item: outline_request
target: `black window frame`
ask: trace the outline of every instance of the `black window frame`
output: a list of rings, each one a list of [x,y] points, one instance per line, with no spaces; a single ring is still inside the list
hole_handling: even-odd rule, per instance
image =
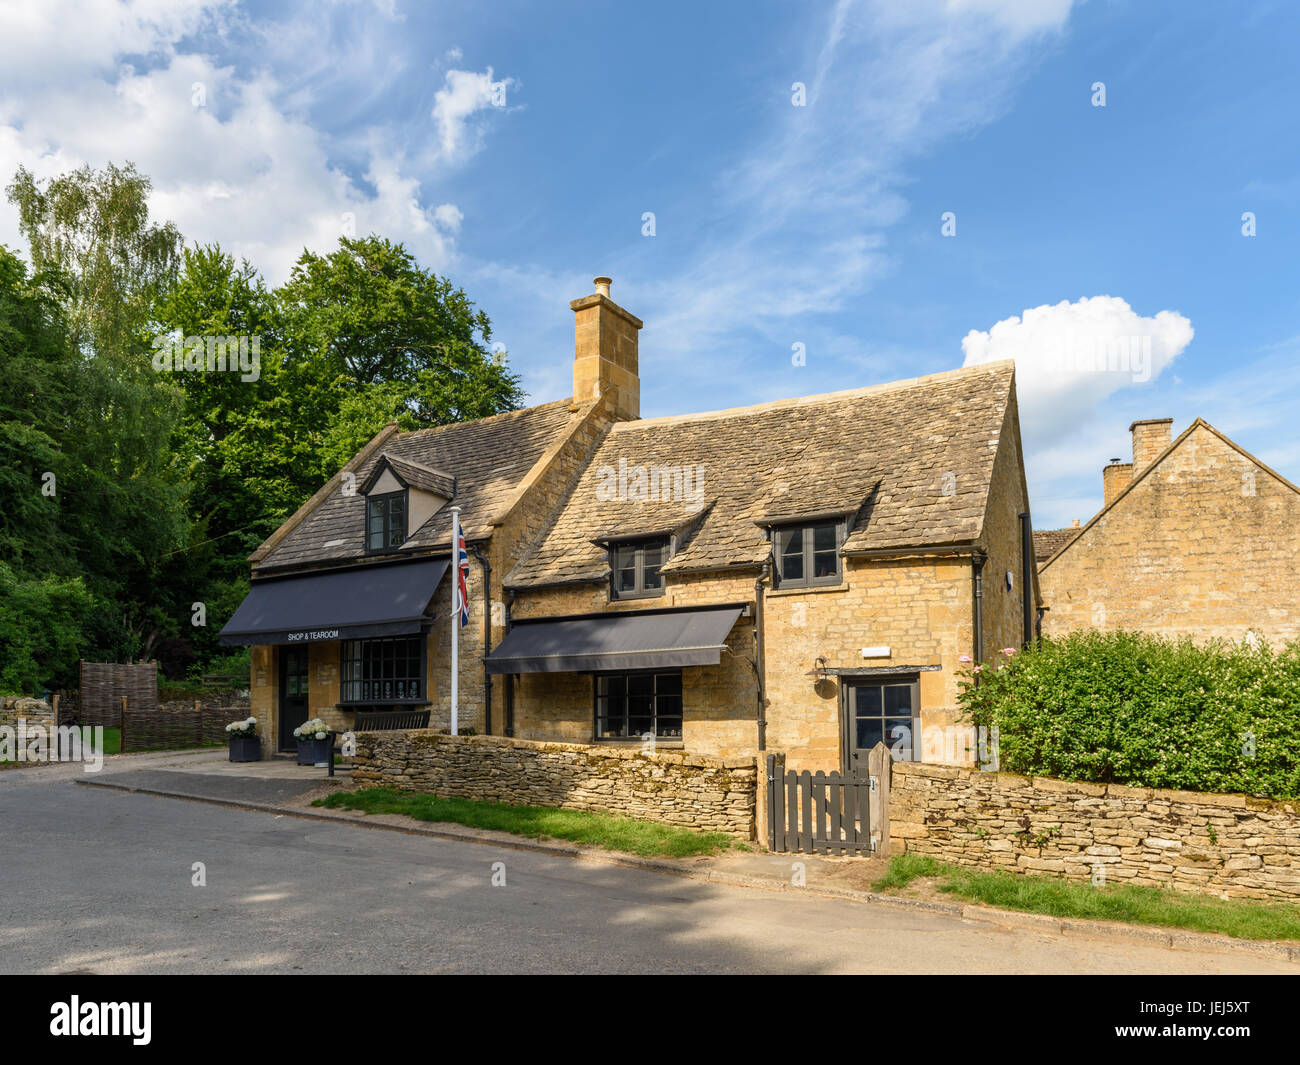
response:
[[[370,707],[395,707],[427,704],[427,635],[415,634],[340,641],[339,705],[351,709]],[[387,681],[408,686],[403,696],[385,697],[364,691],[366,683],[382,685]],[[379,676],[365,676],[365,667],[378,661]],[[384,676],[387,659],[393,663],[392,676]],[[349,685],[357,685],[355,698],[349,698]],[[398,661],[404,663],[402,676],[397,676]],[[361,671],[358,676],[349,675],[354,665]],[[409,688],[411,682],[417,686],[413,695]],[[356,655],[350,654],[353,647],[359,649]],[[390,648],[394,651],[391,656],[385,653]],[[397,644],[403,644],[400,656]],[[367,652],[379,652],[368,656]]]
[[[656,742],[682,743],[684,720],[684,681],[682,669],[672,668],[617,671],[593,673],[593,738],[596,743],[626,743],[641,740],[646,731],[652,733]],[[633,717],[630,700],[634,697],[646,698],[646,693],[631,693],[632,678],[653,678],[650,693],[649,730],[630,732]],[[622,706],[618,715],[623,725],[623,734],[602,736],[602,721],[611,721],[610,702],[615,699],[622,699]],[[676,713],[661,714],[660,699],[676,701]],[[659,725],[661,716],[668,721],[676,723],[676,732],[661,732]],[[675,683],[665,685],[669,690],[660,691],[660,678],[672,678]],[[602,715],[602,698],[607,702]]]
[[[774,584],[776,588],[805,588],[837,586],[842,584],[844,569],[840,550],[844,542],[846,522],[840,519],[784,523],[771,529],[771,537]],[[834,573],[814,578],[815,556],[827,554],[825,547],[817,551],[815,544],[816,529],[832,528],[834,545],[830,550],[835,564]],[[798,557],[801,561],[802,575],[798,577],[786,576],[782,561],[787,557]],[[783,550],[785,538],[796,532],[801,534],[801,551],[797,556]]]
[[[661,569],[672,556],[673,542],[672,537],[649,537],[642,539],[609,543],[609,560],[610,572],[609,595],[611,601],[656,598],[661,598],[665,593],[665,581]],[[634,589],[622,590],[619,586],[621,572],[628,567],[620,567],[620,555],[622,551],[633,551]],[[646,570],[645,551],[652,546],[659,549],[659,561],[655,567],[658,578],[658,587],[647,588],[645,581]]]
[[[365,522],[364,530],[366,554],[371,555],[389,553],[400,549],[408,537],[409,513],[409,492],[404,488],[397,491],[368,495],[366,499]],[[372,545],[371,517],[373,507],[377,504],[384,504],[382,535],[382,545],[377,548]],[[396,525],[393,515],[393,504],[400,501],[401,505],[401,516],[400,539],[395,543],[391,542]]]

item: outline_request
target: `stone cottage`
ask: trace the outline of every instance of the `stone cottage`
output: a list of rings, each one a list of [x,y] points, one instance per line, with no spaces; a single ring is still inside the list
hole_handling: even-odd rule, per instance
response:
[[[1300,637],[1300,596],[1294,580],[1300,558],[1300,489],[1200,418],[1172,440],[1172,417],[1137,421],[1131,424],[1132,462],[1113,461],[1103,469],[1103,507],[1081,528],[1037,532],[1035,537],[1044,605],[1043,633],[1058,634],[1081,629],[1136,629],[1172,636],[1241,641],[1250,631],[1275,643]]]
[[[702,414],[640,419],[639,320],[611,299],[609,278],[596,278],[596,292],[575,301],[574,397],[490,418],[407,434],[388,426],[252,555],[252,592],[223,630],[223,642],[253,646],[252,706],[274,746],[289,746],[293,726],[312,714],[346,730],[380,709],[427,709],[433,728],[449,727],[450,509],[459,505],[470,557],[471,623],[461,631],[459,725],[480,733],[604,745],[646,745],[722,757],[782,749],[791,768],[836,769],[883,738],[903,758],[967,763],[972,751],[955,709],[959,672],[1033,636],[1038,619],[1038,597],[1012,363],[997,363],[877,386]]]

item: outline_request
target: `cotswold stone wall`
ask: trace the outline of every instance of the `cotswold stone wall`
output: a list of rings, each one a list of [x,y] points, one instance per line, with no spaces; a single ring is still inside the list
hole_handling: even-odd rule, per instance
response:
[[[640,750],[518,740],[489,736],[453,737],[428,730],[401,731],[357,733],[352,780],[362,786],[385,786],[437,795],[516,804],[601,811],[703,831],[720,831],[745,839],[754,838],[757,768],[755,758],[705,758],[668,750],[644,755]]]
[[[1224,795],[1071,782],[898,761],[892,767],[889,818],[893,847],[954,863],[1084,879],[1104,878],[1106,884],[1128,883],[1175,888],[1222,896],[1291,899],[1300,898],[1300,804]]]
[[[46,727],[55,724],[52,706],[42,700],[25,697],[0,697],[0,726],[17,727],[19,717],[25,719],[29,728],[38,725]]]

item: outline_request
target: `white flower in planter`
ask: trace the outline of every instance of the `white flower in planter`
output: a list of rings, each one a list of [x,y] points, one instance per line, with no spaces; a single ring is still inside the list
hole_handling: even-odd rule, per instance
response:
[[[323,731],[318,731],[315,735],[316,740],[323,740],[327,738],[327,733]]]

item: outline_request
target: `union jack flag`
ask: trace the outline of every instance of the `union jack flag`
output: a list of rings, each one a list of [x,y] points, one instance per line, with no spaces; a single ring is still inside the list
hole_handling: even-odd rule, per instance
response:
[[[456,560],[456,589],[457,609],[460,616],[460,624],[463,629],[469,622],[469,610],[467,584],[469,572],[469,563],[467,549],[458,515],[455,519]]]

